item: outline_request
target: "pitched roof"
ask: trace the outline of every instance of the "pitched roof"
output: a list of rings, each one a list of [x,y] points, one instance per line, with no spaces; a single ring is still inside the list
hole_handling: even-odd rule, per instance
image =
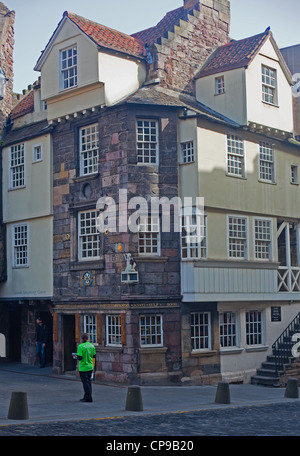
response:
[[[254,36],[237,41],[232,41],[216,49],[216,50],[206,62],[196,77],[196,79],[199,78],[214,74],[239,68],[247,67],[270,35],[269,28],[265,32]]]
[[[70,12],[66,11],[63,17],[68,17],[79,29],[99,46],[109,49],[115,50],[124,53],[137,57],[143,57],[145,54],[145,48],[143,43],[138,39],[100,24]]]
[[[11,119],[13,120],[26,114],[31,113],[34,111],[34,91],[32,90],[12,109],[11,114]]]

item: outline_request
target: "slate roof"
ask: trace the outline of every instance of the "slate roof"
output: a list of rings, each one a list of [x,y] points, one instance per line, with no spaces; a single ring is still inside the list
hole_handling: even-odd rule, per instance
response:
[[[148,85],[139,89],[133,94],[127,97],[125,101],[126,104],[131,104],[152,105],[170,107],[179,108],[183,109],[184,108],[194,111],[195,114],[218,123],[226,124],[236,128],[241,126],[225,116],[222,115],[196,100],[195,97],[177,92],[170,89],[164,88],[159,85]],[[119,103],[124,103],[124,99],[123,101]]]
[[[251,37],[236,41],[232,41],[216,49],[216,50],[206,62],[197,75],[195,79],[200,78],[214,74],[248,66],[259,50],[269,37],[271,32],[268,28],[265,32]]]
[[[66,11],[63,17],[68,17],[74,24],[96,44],[101,47],[118,51],[137,57],[142,57],[146,55],[144,43],[138,39],[90,20],[70,12]]]

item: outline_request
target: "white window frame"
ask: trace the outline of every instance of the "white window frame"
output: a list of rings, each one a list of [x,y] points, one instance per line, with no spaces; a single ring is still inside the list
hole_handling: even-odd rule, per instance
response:
[[[223,74],[222,76],[215,77],[215,95],[220,95],[225,93],[225,78]]]
[[[79,145],[80,167],[80,176],[84,176],[98,173],[99,149],[99,128],[97,123],[89,125],[80,128],[79,133]]]
[[[97,337],[97,316],[94,314],[85,314],[84,317],[84,332],[88,334],[89,336],[89,341],[93,344],[98,344]]]
[[[160,220],[159,216],[143,215],[139,217],[138,249],[139,255],[144,256],[161,256],[161,241],[160,224]]]
[[[60,50],[59,58],[60,78],[60,90],[62,91],[70,89],[77,87],[78,83],[78,57],[77,46],[76,44]],[[69,52],[69,51],[73,52],[71,56],[65,58],[64,53]],[[70,61],[66,63],[66,66],[64,62],[68,59]],[[76,49],[76,54],[73,53]],[[71,73],[74,72],[74,74]]]
[[[139,323],[140,325],[140,347],[163,347],[163,316],[160,314],[149,314],[147,315],[140,315]],[[143,318],[145,323],[143,325],[142,323]]]
[[[245,328],[246,346],[259,346],[264,345],[264,314],[262,310],[255,309],[253,310],[247,310],[245,313]],[[251,322],[249,319],[247,322],[247,315],[251,316],[250,315],[252,312],[256,318]]]
[[[262,141],[259,144],[259,167],[258,165],[259,173],[259,181],[267,183],[275,183],[276,179],[275,178],[275,149],[273,144]]]
[[[122,345],[122,331],[121,314],[109,314],[111,315],[106,315],[106,345],[109,346],[114,346],[121,347]]]
[[[228,134],[226,137],[226,165],[227,175],[232,177],[245,178],[246,176],[246,162],[245,143],[244,139],[236,135]]]
[[[220,345],[221,349],[226,349],[235,348],[239,347],[238,328],[238,317],[237,312],[231,311],[223,311],[219,313],[219,323]]]
[[[10,147],[9,152],[9,189],[12,190],[24,188],[26,185],[26,162],[25,143],[20,143]]]
[[[87,261],[96,260],[100,259],[101,255],[101,238],[100,233],[97,229],[97,222],[98,210],[89,210],[87,211],[82,211],[78,213],[78,257],[79,261]],[[80,223],[83,222],[87,222],[88,218],[81,219],[83,214],[87,214],[94,215],[89,219],[94,221],[89,228],[88,223]],[[91,252],[98,251],[97,255],[89,255],[87,256],[83,255],[84,250],[86,252]],[[93,247],[83,250],[84,245],[89,243],[93,243]],[[95,242],[97,246],[95,249],[94,244]]]
[[[181,211],[181,256],[182,260],[187,260],[196,259],[207,258],[207,218],[205,214],[197,213],[196,208],[186,207]]]
[[[153,119],[142,119],[137,119],[136,124],[137,146],[137,165],[159,165],[159,125],[157,120]]]
[[[261,70],[262,80],[262,100],[263,102],[269,104],[274,105],[276,106],[278,102],[277,89],[277,70],[266,65],[262,64]]]
[[[227,219],[227,230],[228,250],[227,248],[228,254],[228,258],[236,260],[249,260],[249,221],[248,217],[244,216],[240,216],[235,214],[228,214]],[[245,231],[245,237],[238,235],[242,232],[238,227],[235,231],[238,236],[231,236],[230,225],[231,225],[230,220],[236,219],[236,222],[240,221],[244,221]],[[237,253],[243,249],[235,249],[231,247],[234,242],[237,247],[240,241],[240,245],[244,242],[244,255],[238,256],[233,254],[235,250]]]
[[[273,220],[269,218],[259,217],[255,217],[253,220],[253,226],[254,248],[254,256],[255,260],[260,261],[272,261],[274,257],[273,252],[273,244],[274,240],[273,229]],[[256,233],[256,222],[267,222],[269,225],[270,235],[270,239],[268,240],[265,236],[265,240],[262,236],[261,239],[258,239]],[[258,241],[264,242],[268,242],[269,245],[268,250],[269,253],[267,258],[261,256],[257,256],[257,242],[260,242]]]
[[[210,350],[212,349],[211,340],[211,312],[205,312],[201,311],[199,312],[191,312],[191,321],[190,325],[191,331],[191,348],[192,352],[198,352]],[[198,324],[196,322],[195,316],[198,316]],[[200,330],[204,328],[204,333]]]
[[[12,267],[17,269],[18,268],[29,268],[29,223],[20,223],[18,224],[13,224],[11,233],[12,239]],[[25,242],[22,242],[22,232],[20,236],[16,237],[16,230],[25,228]],[[27,260],[20,264],[20,250],[23,246],[26,253],[21,255]]]
[[[291,184],[296,185],[300,184],[299,183],[299,178],[298,165],[291,164],[291,169],[290,180]]]
[[[184,164],[194,163],[195,162],[195,158],[194,141],[188,141],[186,142],[182,142],[181,145],[181,163]]]
[[[43,147],[42,143],[38,143],[40,144],[34,144],[32,147],[32,163],[34,163],[41,162],[43,159]],[[37,155],[37,152],[38,148],[40,151],[40,156],[38,159]]]

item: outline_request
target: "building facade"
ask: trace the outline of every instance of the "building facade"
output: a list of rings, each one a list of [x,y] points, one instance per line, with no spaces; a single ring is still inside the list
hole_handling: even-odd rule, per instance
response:
[[[40,79],[12,111],[3,145],[3,220],[6,226],[7,280],[0,288],[0,295],[20,323],[19,361],[33,363],[33,321],[41,311],[51,327],[51,362],[55,373],[74,371],[76,367],[72,355],[85,331],[96,346],[96,379],[108,381],[141,384],[190,382],[197,384],[215,383],[221,379],[248,383],[271,350],[272,344],[299,312],[300,289],[299,198],[299,142],[295,139],[292,97],[292,75],[269,29],[258,35],[237,42],[229,39],[230,7],[228,0],[184,0],[182,7],[169,12],[156,26],[129,36],[69,12],[65,13],[36,64]],[[11,328],[7,312],[3,320]]]

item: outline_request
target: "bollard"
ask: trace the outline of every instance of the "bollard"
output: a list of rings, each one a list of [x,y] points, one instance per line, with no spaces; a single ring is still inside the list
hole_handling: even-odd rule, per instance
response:
[[[17,420],[26,420],[29,418],[28,409],[27,397],[27,393],[23,392],[11,392],[11,397],[8,415],[8,419]]]
[[[298,379],[296,378],[289,378],[287,384],[285,395],[286,398],[297,398],[299,397],[298,384]]]
[[[215,399],[215,403],[224,404],[230,404],[231,400],[230,399],[230,395],[229,384],[225,381],[221,381],[223,382],[219,382],[218,385]]]
[[[127,396],[126,401],[126,410],[133,411],[143,411],[143,406],[141,390],[139,386],[133,386],[128,388]]]

